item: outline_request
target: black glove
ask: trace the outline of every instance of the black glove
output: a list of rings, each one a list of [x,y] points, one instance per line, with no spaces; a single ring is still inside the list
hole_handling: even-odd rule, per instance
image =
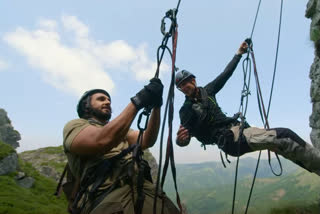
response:
[[[163,103],[162,97],[163,95],[163,85],[160,79],[158,78],[152,78],[149,84],[144,87],[153,94],[152,101],[154,107],[161,107]]]
[[[163,86],[160,79],[156,78],[152,78],[149,84],[147,85],[141,90],[133,97],[131,99],[132,102],[136,107],[139,110],[144,107],[152,108],[155,107],[160,107],[162,104],[162,102]]]

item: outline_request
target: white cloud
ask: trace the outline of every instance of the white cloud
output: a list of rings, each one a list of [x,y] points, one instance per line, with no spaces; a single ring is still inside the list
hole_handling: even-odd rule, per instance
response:
[[[119,40],[103,45],[95,45],[93,49],[95,56],[99,58],[107,67],[123,67],[125,64],[126,66],[130,63],[134,62],[138,57],[135,49],[129,45],[124,41],[120,40]]]
[[[146,54],[147,45],[143,44],[136,48],[131,46],[125,41],[119,40],[108,43],[97,41],[89,37],[89,28],[74,16],[62,16],[61,23],[51,20],[43,19],[38,22],[38,29],[32,30],[28,30],[19,26],[14,32],[5,33],[4,39],[8,44],[16,49],[25,56],[27,57],[29,64],[37,68],[42,72],[44,80],[53,86],[59,89],[78,96],[86,90],[93,88],[103,88],[112,93],[115,84],[111,77],[111,73],[119,70],[130,72],[134,74],[136,80],[146,80],[153,76],[155,71],[156,63],[151,61]],[[72,37],[71,44],[64,41],[69,37]],[[164,64],[162,68],[166,69],[169,67]],[[68,34],[61,33],[66,31]]]
[[[8,64],[4,61],[0,59],[0,71],[4,70],[8,68]]]
[[[38,25],[42,28],[44,28],[52,31],[56,29],[57,27],[57,22],[53,20],[44,19],[40,19],[42,20],[39,20]]]
[[[77,17],[73,16],[62,16],[62,22],[64,26],[64,28],[70,31],[75,33],[77,37],[77,38],[82,37],[86,37],[89,35],[89,31],[88,27],[77,19]]]

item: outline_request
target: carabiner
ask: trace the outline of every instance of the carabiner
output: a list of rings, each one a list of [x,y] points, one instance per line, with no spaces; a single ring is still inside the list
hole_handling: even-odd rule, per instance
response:
[[[150,114],[150,109],[146,108],[143,110],[144,111],[140,113],[138,120],[138,127],[140,131],[145,131],[147,128],[149,118]],[[143,116],[146,116],[145,124],[144,127],[141,127],[140,124]]]

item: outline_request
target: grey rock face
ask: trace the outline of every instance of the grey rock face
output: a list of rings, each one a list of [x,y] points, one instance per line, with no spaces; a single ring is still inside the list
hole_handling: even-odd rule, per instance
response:
[[[15,178],[17,179],[15,180],[19,180],[24,178],[25,177],[25,173],[23,172],[18,172],[18,173]]]
[[[40,148],[40,149],[24,153],[20,153],[19,156],[21,159],[32,164],[33,167],[43,175],[47,177],[50,177],[58,181],[61,175],[54,167],[50,167],[48,164],[49,162],[60,163],[66,164],[67,162],[66,156],[63,152],[59,153],[54,153],[50,154],[45,152],[45,148]]]
[[[315,143],[317,142],[319,142],[320,136],[320,129],[317,129],[313,128],[310,135],[311,141],[314,142],[313,144],[316,148],[320,149],[320,145],[319,143]]]
[[[18,141],[21,140],[21,137],[18,131],[14,130],[13,125],[12,127],[11,122],[7,115],[7,113],[4,109],[0,109],[0,141],[1,141],[12,146],[14,148],[20,147]]]
[[[314,41],[315,47],[315,56],[314,61],[311,67],[309,76],[311,80],[310,96],[313,104],[313,108],[312,113],[309,119],[309,123],[312,130],[310,137],[312,142],[314,146],[320,149],[320,57],[320,0],[309,0],[306,10],[306,17],[312,20],[310,28],[310,40]]]
[[[47,177],[51,177],[55,179],[57,181],[58,181],[60,176],[59,175],[52,167],[47,166],[43,166],[38,170],[40,170],[39,172],[43,175]]]
[[[18,166],[18,157],[16,153],[13,153],[9,155],[1,160],[0,161],[0,175],[3,175],[16,171],[16,170]]]

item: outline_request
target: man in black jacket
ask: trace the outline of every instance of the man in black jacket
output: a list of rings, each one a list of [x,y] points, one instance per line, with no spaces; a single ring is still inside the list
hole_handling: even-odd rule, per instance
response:
[[[234,71],[241,58],[242,54],[246,52],[248,45],[244,41],[240,46],[236,54],[222,73],[211,82],[204,87],[197,87],[195,76],[188,71],[184,70],[177,73],[175,82],[178,89],[186,95],[185,101],[179,112],[181,124],[177,133],[176,144],[182,147],[188,145],[192,136],[196,137],[203,145],[213,144],[217,144],[220,149],[232,156],[240,156],[249,152],[268,149],[278,153],[309,171],[320,175],[320,151],[308,144],[295,133],[291,130],[286,128],[276,128],[267,130],[254,127],[250,127],[246,123],[242,126],[238,120],[239,113],[233,117],[227,117],[221,110],[216,99],[216,95],[223,87]]]

